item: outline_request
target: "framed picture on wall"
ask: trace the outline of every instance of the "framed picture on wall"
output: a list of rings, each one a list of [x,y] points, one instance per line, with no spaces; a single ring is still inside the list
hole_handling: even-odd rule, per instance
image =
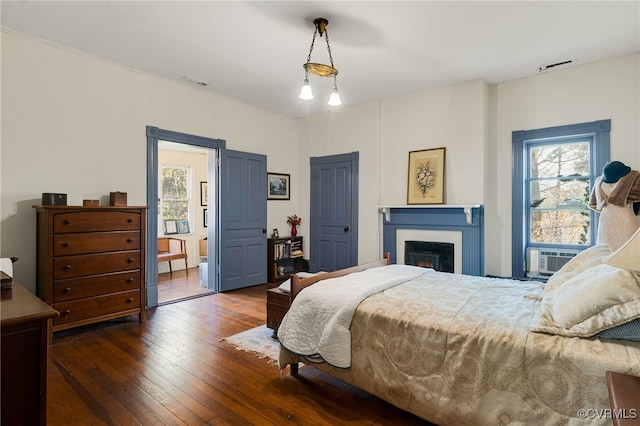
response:
[[[190,232],[189,221],[187,220],[178,220],[177,223],[177,230],[179,234],[187,234]]]
[[[178,233],[177,222],[176,220],[165,220],[164,223],[164,231],[165,235],[176,234]]]
[[[208,182],[204,181],[200,181],[200,196],[201,206],[207,206],[208,204]]]
[[[445,148],[429,149],[409,152],[408,173],[408,183],[407,204],[444,204],[444,186]]]
[[[267,200],[290,200],[290,175],[281,173],[275,173],[267,172],[267,186],[268,184],[267,192]]]
[[[203,212],[203,226],[206,227],[208,226],[208,209],[204,209]]]

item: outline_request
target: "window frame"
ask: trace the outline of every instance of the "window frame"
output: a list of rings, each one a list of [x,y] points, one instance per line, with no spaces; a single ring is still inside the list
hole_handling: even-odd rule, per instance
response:
[[[164,221],[166,220],[163,215],[163,205],[164,201],[187,201],[187,219],[191,225],[193,222],[192,218],[193,210],[193,192],[192,187],[193,173],[191,165],[167,164],[159,164],[158,183],[158,235],[170,235],[165,232],[164,225]],[[165,199],[163,196],[164,193],[163,188],[163,169],[185,169],[187,173],[187,199]]]
[[[512,152],[513,158],[512,181],[512,277],[517,278],[524,278],[526,274],[526,257],[527,249],[531,247],[571,249],[584,249],[592,246],[595,242],[599,219],[599,215],[590,210],[590,245],[567,245],[559,244],[529,243],[529,209],[526,203],[529,191],[526,187],[528,183],[529,163],[528,154],[531,146],[554,143],[565,141],[590,140],[589,188],[592,188],[596,177],[600,175],[603,168],[610,158],[610,139],[611,119],[531,130],[521,130],[512,132]]]

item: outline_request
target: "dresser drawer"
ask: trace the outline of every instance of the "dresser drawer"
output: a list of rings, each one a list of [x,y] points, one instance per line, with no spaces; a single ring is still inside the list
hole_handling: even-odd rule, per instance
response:
[[[83,298],[130,290],[139,289],[141,282],[141,275],[140,271],[116,273],[60,280],[54,281],[53,301],[56,303]]]
[[[54,247],[53,245],[54,256],[59,256],[117,251],[128,250],[136,250],[140,248],[140,231],[119,231],[117,232],[99,232],[87,233],[65,234],[58,234],[54,235]]]
[[[127,211],[75,211],[75,212],[55,213],[54,220],[53,233],[95,232],[104,231],[127,230],[136,230],[141,228],[141,214]]]
[[[134,290],[89,298],[66,302],[58,303],[54,303],[53,308],[59,312],[61,315],[53,320],[54,327],[60,325],[72,322],[81,321],[86,319],[110,314],[123,311],[138,309],[140,308],[140,290]]]
[[[140,269],[141,265],[141,252],[137,250],[99,254],[92,254],[71,256],[57,257],[53,259],[53,278],[56,280],[61,279],[123,271]]]

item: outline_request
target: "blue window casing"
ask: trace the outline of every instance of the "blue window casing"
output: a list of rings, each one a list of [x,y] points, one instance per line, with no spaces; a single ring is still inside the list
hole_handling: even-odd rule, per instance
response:
[[[526,256],[527,248],[530,247],[528,235],[529,231],[528,190],[526,186],[528,170],[528,153],[531,146],[545,143],[572,142],[578,139],[582,141],[588,140],[590,144],[589,188],[592,188],[596,177],[600,175],[604,166],[610,160],[610,141],[611,119],[591,122],[531,130],[512,131],[512,152],[513,156],[512,179],[512,277],[517,278],[524,278],[526,274]],[[598,216],[595,212],[591,212],[591,244],[594,244],[598,223]],[[563,246],[553,245],[558,248],[579,248],[579,246]],[[545,245],[534,245],[538,247]]]

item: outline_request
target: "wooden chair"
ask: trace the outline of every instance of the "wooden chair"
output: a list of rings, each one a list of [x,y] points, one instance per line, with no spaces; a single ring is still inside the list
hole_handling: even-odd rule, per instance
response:
[[[187,256],[186,241],[178,238],[168,237],[158,237],[158,262],[163,262],[167,261],[169,264],[170,273],[172,274],[172,270],[171,261],[173,260],[184,259],[185,263],[185,271],[188,276],[188,269]],[[180,251],[171,251],[172,245],[177,247]],[[178,243],[171,244],[171,240]]]

